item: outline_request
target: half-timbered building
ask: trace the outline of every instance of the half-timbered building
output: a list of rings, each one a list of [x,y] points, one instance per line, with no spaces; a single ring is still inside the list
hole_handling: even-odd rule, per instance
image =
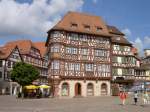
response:
[[[11,81],[10,76],[10,72],[12,69],[14,64],[18,62],[22,61],[22,58],[20,54],[19,50],[17,46],[2,46],[4,47],[0,47],[0,94],[6,94],[15,95],[19,89],[19,85],[15,82]]]
[[[17,60],[25,62],[26,63],[30,64],[34,66],[39,70],[40,74],[39,78],[35,81],[34,80],[33,84],[40,85],[44,85],[44,84],[48,85],[48,79],[47,81],[48,73],[48,68],[47,70],[48,61],[46,55],[46,51],[45,42],[33,42],[29,40],[19,40],[15,41],[8,42],[1,48],[0,57],[0,64],[2,67],[2,68],[0,67],[0,70],[3,70],[3,72],[0,72],[0,76],[5,79],[2,83],[2,85],[6,85],[5,83],[7,82],[11,82],[10,78],[10,74],[9,72],[12,68],[15,63]],[[1,88],[2,92],[2,94],[8,94],[15,95],[17,89],[12,87],[13,86],[5,87],[3,86],[3,88]],[[15,53],[11,51],[15,48],[17,51],[18,49],[18,56],[13,54]],[[11,59],[15,61],[15,62],[11,61],[8,61]],[[20,60],[20,57],[18,57],[21,56],[22,60]],[[11,55],[14,57],[9,56],[7,55]],[[1,60],[4,58],[6,60]],[[17,59],[12,59],[12,58],[16,58]],[[12,91],[16,90],[15,91],[15,92]],[[19,54],[20,52],[20,55]],[[9,81],[6,81],[7,80]]]
[[[132,44],[125,38],[125,35],[114,26],[108,26],[109,31],[112,36],[112,82],[115,83],[119,84],[119,86],[123,87],[125,89],[129,89],[134,85],[132,84],[136,81],[135,79],[136,73],[135,69],[140,67],[140,60],[137,56],[136,48],[134,48]]]
[[[65,15],[63,19],[56,24],[53,28],[48,31],[48,36],[46,44],[47,45],[50,63],[49,64],[49,80],[52,87],[53,94],[55,97],[59,96],[61,97],[68,96],[66,97],[84,96],[84,97],[89,96],[93,96],[110,95],[110,91],[111,69],[111,40],[109,32],[106,25],[100,17],[74,12],[70,12]]]

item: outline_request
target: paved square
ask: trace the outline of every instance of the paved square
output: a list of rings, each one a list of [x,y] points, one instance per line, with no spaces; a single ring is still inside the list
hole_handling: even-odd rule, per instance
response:
[[[146,105],[144,108],[141,104],[141,100],[137,106],[133,105],[133,99],[130,97],[128,98],[127,103],[125,106],[120,105],[120,101],[118,97],[98,97],[80,98],[74,98],[70,99],[66,98],[60,99],[53,98],[41,99],[16,99],[15,97],[9,96],[0,96],[0,112],[150,112],[150,105]]]

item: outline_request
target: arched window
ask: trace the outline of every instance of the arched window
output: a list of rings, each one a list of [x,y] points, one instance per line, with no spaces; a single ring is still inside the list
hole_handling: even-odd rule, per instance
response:
[[[88,83],[87,88],[87,96],[93,96],[94,94],[94,88],[92,83]]]
[[[101,84],[101,95],[107,95],[107,85],[108,84],[105,83]]]
[[[62,86],[62,96],[69,96],[69,87],[68,83],[63,83]]]

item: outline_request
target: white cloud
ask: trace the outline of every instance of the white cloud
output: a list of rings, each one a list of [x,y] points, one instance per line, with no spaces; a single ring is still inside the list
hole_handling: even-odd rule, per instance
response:
[[[133,44],[138,50],[141,56],[142,54],[143,56],[143,44],[142,40],[138,37],[139,38],[136,38],[134,42],[133,43]]]
[[[149,36],[145,36],[144,39],[144,43],[146,44],[150,44],[150,37]],[[150,46],[149,45],[149,47],[150,47]]]
[[[121,31],[125,34],[126,39],[129,35],[130,37],[132,33],[131,33],[130,29],[126,28]]]
[[[43,37],[45,36],[47,31],[62,17],[62,15],[69,11],[81,11],[83,6],[84,2],[83,0],[33,0],[33,2],[31,4],[27,3],[18,3],[17,1],[13,0],[0,0],[0,35],[1,39],[2,37],[13,36],[11,37],[20,36]]]
[[[98,0],[93,0],[93,3],[96,4]]]

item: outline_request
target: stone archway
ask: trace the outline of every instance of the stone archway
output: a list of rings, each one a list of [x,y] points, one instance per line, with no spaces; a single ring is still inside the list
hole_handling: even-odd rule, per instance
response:
[[[92,83],[88,83],[87,88],[87,96],[94,96],[94,87]]]
[[[104,96],[102,95],[107,95],[108,93],[107,88],[108,88],[106,83],[102,83],[101,86],[101,95]]]
[[[69,84],[65,82],[65,83],[62,84],[61,91],[61,95],[64,96],[69,96]]]
[[[82,92],[81,94],[82,87],[81,89],[81,84],[80,83],[76,83],[75,86],[75,96],[81,96]]]

